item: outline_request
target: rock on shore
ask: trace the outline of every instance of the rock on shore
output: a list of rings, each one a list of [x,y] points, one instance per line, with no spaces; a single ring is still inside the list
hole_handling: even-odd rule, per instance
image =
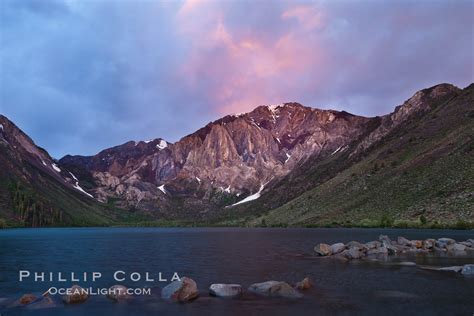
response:
[[[32,294],[24,294],[19,300],[19,304],[24,305],[25,305],[29,304],[38,299],[37,296],[36,296]]]
[[[296,282],[295,289],[300,290],[306,290],[311,288],[312,287],[312,283],[310,279],[307,277],[301,281],[297,283]]]
[[[297,291],[286,282],[278,281],[267,281],[265,282],[252,284],[248,289],[251,292],[262,295],[267,296],[277,297],[292,298],[299,298],[303,296],[302,294]]]
[[[330,250],[331,254],[336,254],[342,252],[346,248],[345,244],[341,243],[336,243],[330,246]]]
[[[210,295],[220,297],[236,297],[241,295],[242,293],[242,289],[241,285],[237,284],[212,284],[209,289],[209,291]]]
[[[163,299],[165,299],[180,302],[187,302],[192,300],[198,297],[199,293],[197,289],[197,286],[195,281],[189,278],[184,277],[179,280],[173,282],[163,288],[161,294]]]
[[[467,264],[465,265],[464,265],[461,271],[461,272],[463,275],[474,276],[474,264]]]
[[[109,288],[109,292],[107,294],[107,298],[108,298],[115,301],[119,301],[126,300],[131,298],[131,296],[127,294],[127,292],[128,288],[126,286],[122,285],[113,285],[113,286]]]
[[[425,253],[435,251],[452,253],[457,254],[467,251],[474,251],[474,239],[469,239],[462,242],[456,242],[455,240],[448,238],[417,240],[410,240],[404,237],[399,236],[396,241],[392,241],[387,235],[380,235],[378,241],[371,241],[364,244],[356,241],[351,241],[345,244],[341,243],[337,243],[330,246],[324,243],[320,243],[314,247],[314,251],[320,256],[331,256],[340,259],[349,260],[358,259],[362,259],[366,257],[382,255],[395,255],[401,253]]]
[[[331,247],[327,244],[321,243],[314,247],[314,251],[320,255],[322,256],[326,256],[331,254]]]
[[[73,304],[82,303],[86,301],[89,297],[85,290],[81,287],[77,285],[73,285],[71,288],[67,289],[68,294],[67,292],[63,297],[63,302],[67,304]]]

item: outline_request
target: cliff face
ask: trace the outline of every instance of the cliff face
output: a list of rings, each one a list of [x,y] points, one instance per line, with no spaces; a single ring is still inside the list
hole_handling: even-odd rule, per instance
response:
[[[61,165],[79,167],[91,173],[95,180],[94,195],[103,202],[112,197],[125,199],[130,204],[135,204],[139,201],[160,200],[176,196],[194,195],[196,190],[208,194],[217,191],[238,197],[254,193],[264,184],[282,177],[298,165],[313,155],[329,155],[334,152],[344,150],[347,145],[366,131],[367,123],[372,119],[357,116],[344,112],[321,110],[305,107],[297,103],[288,103],[274,106],[260,106],[251,112],[243,114],[227,116],[210,124],[172,145],[159,138],[149,142],[129,142],[111,149],[107,149],[92,157],[67,156],[60,160]]]

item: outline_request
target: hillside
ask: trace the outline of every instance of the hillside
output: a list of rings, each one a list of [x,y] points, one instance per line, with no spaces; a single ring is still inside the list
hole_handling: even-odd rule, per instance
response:
[[[247,219],[247,223],[258,225],[341,226],[415,226],[436,227],[446,224],[453,226],[468,227],[473,225],[474,211],[474,84],[458,93],[433,100],[428,110],[415,114],[372,145],[364,152],[357,151],[361,145],[354,145],[353,152],[337,153],[328,161],[315,163],[316,168],[307,166],[301,168],[307,171],[307,176],[300,172],[279,184],[280,188],[291,187],[308,179],[321,180],[313,188],[270,212],[262,212],[260,217]],[[327,173],[317,173],[320,168],[332,171],[333,176],[328,178]],[[267,199],[271,199],[276,195],[269,193]]]
[[[33,141],[14,124],[5,117],[0,115],[0,226],[22,226],[31,227],[54,226],[105,226],[128,220],[136,215],[125,211],[99,203],[79,186],[73,175],[67,170],[61,169],[45,150],[36,146]]]

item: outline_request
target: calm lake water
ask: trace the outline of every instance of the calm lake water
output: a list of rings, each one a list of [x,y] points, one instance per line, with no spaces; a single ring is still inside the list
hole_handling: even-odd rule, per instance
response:
[[[327,243],[376,240],[381,233],[393,238],[400,236],[415,239],[449,237],[459,241],[474,237],[473,231],[373,229],[294,229],[188,228],[178,229],[148,228],[68,228],[64,229],[26,229],[0,230],[0,315],[7,315],[196,315],[422,315],[472,315],[474,311],[474,279],[457,274],[423,270],[416,267],[402,267],[379,262],[339,262],[334,260],[314,258],[312,248],[319,242]],[[127,303],[115,303],[102,296],[93,296],[84,304],[64,306],[57,296],[57,308],[37,310],[7,307],[24,293],[43,292],[51,286],[70,286],[72,282],[59,282],[45,283],[29,281],[18,282],[18,270],[62,272],[66,274],[99,271],[104,276],[96,282],[73,282],[83,286],[106,287],[119,283],[112,280],[114,271],[149,273],[155,277],[155,282],[122,282],[129,287],[151,287],[154,295],[138,297]],[[208,296],[207,291],[211,283],[239,283],[246,289],[250,284],[270,280],[281,280],[293,284],[308,275],[315,285],[302,299],[265,298],[245,293],[241,299],[221,299]],[[175,271],[196,281],[201,292],[200,298],[188,304],[174,304],[159,299],[160,289],[168,283],[157,282],[159,272],[169,279]],[[413,261],[420,265],[450,266],[474,263],[474,252],[459,256],[411,255],[391,260]]]

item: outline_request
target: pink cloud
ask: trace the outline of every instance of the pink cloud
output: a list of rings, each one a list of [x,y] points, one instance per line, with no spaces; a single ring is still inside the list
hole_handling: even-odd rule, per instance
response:
[[[187,9],[185,18],[180,12],[178,20],[183,35],[190,44],[189,55],[181,70],[181,75],[185,84],[192,89],[206,89],[205,94],[212,107],[222,114],[246,111],[260,104],[276,103],[290,101],[289,97],[296,97],[301,89],[311,88],[318,82],[313,69],[318,68],[317,76],[324,72],[325,49],[319,46],[318,38],[308,33],[323,26],[322,12],[306,7],[297,7],[288,9],[274,18],[281,23],[289,24],[287,30],[278,36],[271,34],[256,34],[236,28],[230,30],[226,24],[225,16],[219,7],[213,7],[211,11],[209,5],[204,12],[198,9],[192,12]],[[293,16],[303,27],[290,28]]]
[[[307,5],[301,5],[299,6],[292,7],[282,13],[281,17],[284,19],[289,19],[296,18],[303,27],[307,31],[315,29],[325,27],[325,19],[326,17],[323,10],[318,10],[315,6]]]

